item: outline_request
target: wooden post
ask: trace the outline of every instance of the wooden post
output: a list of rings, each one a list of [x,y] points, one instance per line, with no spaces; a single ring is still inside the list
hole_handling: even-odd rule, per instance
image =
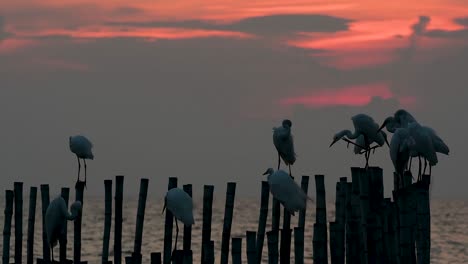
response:
[[[393,196],[394,194],[394,200],[396,200],[398,209],[399,225],[399,254],[401,263],[412,263],[412,256],[411,247],[412,240],[411,229],[412,227],[410,221],[408,201],[409,197],[408,188],[404,188],[397,191],[394,191]]]
[[[273,197],[272,202],[272,222],[271,229],[274,231],[279,231],[280,219],[280,203],[277,199]]]
[[[112,219],[112,180],[104,180],[105,194],[105,215],[104,230],[103,239],[102,260],[102,264],[107,264],[109,260],[108,261],[109,251],[109,247],[110,235]]]
[[[305,221],[307,205],[304,209],[304,210],[299,211],[298,227],[305,229]],[[309,180],[309,176],[304,175],[301,179],[301,187],[303,191],[307,194],[308,192]]]
[[[14,258],[16,264],[22,264],[22,238],[23,234],[22,232],[23,224],[22,226],[23,212],[23,182],[14,182],[14,203],[15,233],[15,254]]]
[[[29,200],[29,205],[28,224],[27,245],[27,264],[33,264],[34,262],[34,239],[35,219],[36,205],[37,191],[37,187],[30,187]]]
[[[172,257],[172,263],[175,264],[183,264],[184,252],[183,250],[174,250]]]
[[[141,249],[143,233],[144,220],[146,203],[147,197],[148,186],[149,180],[143,177],[140,182],[140,187],[138,205],[136,221],[135,237],[134,244],[134,250],[131,257],[133,264],[141,264],[142,260]]]
[[[383,219],[384,197],[383,174],[383,170],[378,167],[369,167],[367,173],[370,181],[369,198],[370,214],[368,219],[369,223],[370,233],[367,234],[370,235],[370,240],[369,247],[372,258],[371,257],[372,262],[380,263],[384,263],[383,232]]]
[[[391,242],[392,243],[391,245],[395,253],[395,259],[397,264],[401,263],[400,258],[400,240],[399,219],[399,214],[397,204],[397,202],[395,201],[391,203],[390,210],[390,214],[389,221],[390,221],[389,225],[393,234],[393,238]]]
[[[261,264],[262,256],[265,234],[267,217],[268,213],[269,199],[269,185],[267,181],[262,181],[261,190],[261,200],[259,220],[257,234],[256,248],[257,252],[257,264]]]
[[[3,238],[3,256],[2,258],[3,264],[7,264],[9,263],[10,253],[10,245],[11,227],[11,223],[13,212],[14,191],[10,190],[6,190],[5,193],[6,198],[5,201],[6,204],[4,213],[5,215],[4,221]]]
[[[391,198],[384,198],[383,217],[383,263],[396,263],[396,255],[397,257],[396,251],[394,247],[395,243],[394,238],[395,240],[395,234],[392,229],[391,223],[392,205]]]
[[[67,253],[67,228],[68,224],[69,223],[65,222],[64,235],[61,240],[60,243],[59,255],[59,259],[61,263],[66,263],[67,259],[66,255]],[[70,189],[65,187],[64,186],[61,190],[61,196],[64,200],[66,205],[67,210],[68,210],[69,198],[69,193]]]
[[[192,258],[191,244],[192,228],[191,226],[186,226],[184,224],[183,248],[186,253],[185,252],[184,262],[187,258],[187,256],[189,253]],[[192,196],[192,185],[190,184],[185,184],[187,185],[183,185],[183,189],[191,198]]]
[[[81,263],[81,233],[82,215],[82,211],[80,211],[78,216],[74,221],[74,258],[73,262],[78,264]],[[75,200],[81,202],[84,209],[84,202],[83,204],[84,196],[84,182],[78,182],[75,186]]]
[[[116,183],[115,196],[115,204],[114,235],[114,264],[122,264],[122,233],[123,211],[123,194],[124,180],[124,176],[120,175],[115,178]]]
[[[248,264],[257,264],[257,260],[256,241],[256,232],[252,231],[246,231],[246,248]]]
[[[360,254],[360,231],[361,227],[360,222],[359,192],[359,180],[357,174],[352,174],[352,183],[347,183],[347,213],[346,222],[347,220],[346,229],[346,263],[359,263],[360,261],[359,252]]]
[[[242,264],[242,238],[233,237],[232,240],[232,248],[231,252],[232,256],[232,263],[235,264]]]
[[[155,252],[151,253],[150,258],[151,256],[150,262],[151,260],[151,264],[161,264],[161,253],[159,252]]]
[[[361,250],[360,254],[361,262],[359,263],[368,263],[368,254],[369,256],[368,247],[368,233],[369,235],[368,226],[368,218],[370,209],[369,200],[369,187],[370,181],[369,177],[368,170],[361,168],[352,168],[353,172],[358,175],[359,192],[361,221],[361,227],[360,231],[361,235],[360,242],[361,240]]]
[[[330,241],[329,239],[330,247],[330,251],[331,263],[335,264],[336,263],[340,263],[340,261],[338,257],[337,242],[337,233],[338,223],[336,222],[330,222],[329,225]]]
[[[192,250],[183,250],[184,254],[183,252],[183,263],[186,264],[193,264],[193,254]]]
[[[203,261],[206,257],[205,256],[205,247],[210,243],[211,237],[211,232],[212,212],[212,208],[213,196],[214,186],[212,185],[205,185],[204,187],[203,204],[203,212],[202,235],[202,256],[201,260]]]
[[[303,264],[304,262],[304,229],[301,227],[295,227],[294,230],[294,240],[295,260],[294,264]]]
[[[42,230],[43,250],[43,259],[41,259],[47,263],[51,262],[50,257],[50,249],[49,245],[47,241],[47,235],[45,227],[45,214],[50,202],[49,193],[49,185],[43,183],[40,187],[41,191],[42,209]]]
[[[430,175],[423,175],[422,182],[420,182],[417,191],[417,212],[418,234],[418,238],[416,242],[417,246],[417,254],[418,264],[423,264],[430,263],[430,249],[431,245],[430,234],[430,204],[429,193]]]
[[[234,204],[236,188],[236,182],[228,182],[227,185],[226,194],[225,209],[223,227],[222,235],[221,252],[221,264],[227,264],[229,256],[229,246],[231,234],[231,228],[233,216]]]
[[[206,264],[214,264],[214,242],[215,241],[211,240],[205,245],[205,252],[204,259],[202,259],[202,262]]]
[[[338,224],[336,228],[337,236],[336,234],[337,242],[337,263],[345,263],[345,233],[346,211],[346,197],[347,181],[347,177],[341,177],[339,185],[339,192],[337,197],[338,199],[338,206],[336,214],[337,216],[336,222]]]
[[[316,197],[317,201],[316,208],[316,222],[314,225],[313,243],[313,247],[314,263],[328,263],[327,246],[328,248],[327,237],[327,227],[326,204],[326,195],[324,181],[324,175],[315,175],[316,189]]]
[[[166,264],[170,262],[172,252],[172,248],[173,222],[174,218],[172,214],[169,210],[166,210],[165,223],[164,242],[163,263]],[[175,177],[169,177],[168,187],[168,191],[174,188],[177,188],[177,178]]]
[[[284,207],[283,212],[283,227],[281,231],[280,252],[280,263],[283,264],[288,264],[290,263],[291,243],[291,233],[292,231],[290,227],[291,215]]]
[[[278,248],[278,236],[279,232],[275,230],[274,230],[267,232],[268,248],[268,263],[271,264],[277,264],[278,262],[279,257]]]

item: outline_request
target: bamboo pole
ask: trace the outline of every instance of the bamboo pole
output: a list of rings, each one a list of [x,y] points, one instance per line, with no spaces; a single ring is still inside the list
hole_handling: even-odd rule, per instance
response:
[[[412,226],[410,221],[408,201],[409,196],[408,192],[408,188],[404,188],[394,192],[394,196],[397,203],[398,210],[399,226],[399,257],[401,263],[412,263],[412,256],[411,247],[412,239],[411,230]]]
[[[418,237],[417,242],[417,254],[418,264],[423,264],[430,263],[430,250],[431,246],[430,233],[430,200],[429,195],[430,175],[423,175],[422,180],[418,187],[417,194],[417,202],[418,200],[417,209]]]
[[[49,195],[49,185],[43,183],[40,187],[41,191],[42,209],[42,230],[43,250],[43,259],[41,259],[47,263],[51,262],[50,261],[50,249],[49,245],[47,241],[47,235],[45,227],[45,217],[46,211],[49,205],[50,200]]]
[[[3,264],[7,264],[9,263],[10,253],[10,246],[11,226],[11,222],[13,213],[13,209],[14,193],[12,190],[6,190],[5,193],[5,209],[4,213],[5,215],[4,221],[3,238],[3,254],[2,261],[3,259]]]
[[[283,264],[288,264],[290,263],[291,243],[291,233],[292,231],[290,227],[291,215],[289,211],[285,208],[283,210],[283,227],[281,231],[280,252],[280,263]]]
[[[146,178],[142,178],[140,181],[140,187],[138,205],[136,221],[135,237],[134,246],[134,250],[132,254],[132,262],[135,264],[141,264],[142,259],[141,250],[142,241],[143,235],[143,231],[145,212],[146,203],[149,180]]]
[[[205,185],[204,187],[203,204],[203,212],[202,235],[202,262],[206,257],[209,262],[208,258],[205,254],[206,246],[208,246],[210,242],[211,238],[211,233],[212,211],[212,207],[214,187],[213,185]]]
[[[368,170],[361,168],[352,168],[355,170],[351,173],[357,173],[359,188],[360,209],[361,218],[360,216],[361,223],[361,227],[360,231],[361,235],[360,242],[361,240],[361,251],[360,253],[361,263],[368,263],[368,258],[369,254],[368,247],[368,234],[370,234],[368,227],[368,219],[370,210],[369,199],[369,186],[370,180]]]
[[[256,232],[252,231],[246,231],[246,248],[248,264],[257,264],[257,260],[256,241]]]
[[[190,226],[186,226],[184,224],[183,248],[186,253],[185,254],[184,261],[188,260],[188,256],[186,255],[190,255],[190,258],[192,258],[191,244],[192,228],[190,224]],[[183,185],[183,189],[191,198],[192,196],[192,185],[190,184],[185,184],[187,185]]]
[[[298,227],[305,229],[305,223],[306,213],[307,205],[303,210],[299,211]],[[309,179],[311,177],[304,175],[301,179],[301,188],[306,194],[308,193]]]
[[[261,190],[261,201],[259,219],[257,235],[256,247],[257,253],[257,264],[260,264],[262,259],[262,255],[265,235],[267,216],[268,216],[269,196],[269,185],[267,181],[262,181]]]
[[[280,203],[277,199],[273,197],[272,202],[272,222],[271,227],[273,231],[278,231],[279,233],[280,219]]]
[[[333,227],[336,233],[335,238],[335,247],[330,247],[330,251],[335,251],[335,253],[331,253],[331,255],[335,254],[335,262],[332,261],[332,263],[342,263],[344,264],[345,260],[345,233],[346,211],[346,200],[347,178],[345,177],[341,177],[339,182],[337,182],[336,188],[335,215],[336,213],[335,222],[335,227]],[[330,230],[333,228],[330,225]]]
[[[61,263],[65,263],[67,260],[66,254],[67,254],[67,229],[68,223],[66,222],[64,223],[65,227],[64,230],[64,234],[61,238],[60,245],[59,259]],[[65,187],[64,186],[61,190],[61,196],[64,200],[65,202],[66,208],[68,208],[69,200],[69,193],[70,189]]]
[[[184,254],[183,259],[183,263],[186,264],[193,264],[193,254],[192,250],[183,250]]]
[[[22,248],[23,226],[22,222],[23,216],[23,182],[14,182],[14,204],[15,212],[14,210],[15,224],[15,255],[14,259],[16,264],[22,264]]]
[[[349,184],[347,192],[347,204],[349,201],[349,210],[347,215],[351,216],[349,218],[348,224],[346,228],[347,232],[347,257],[346,259],[347,263],[360,263],[361,241],[361,237],[360,232],[361,228],[360,219],[360,214],[359,183],[359,179],[358,174],[354,173],[352,176],[352,183]],[[352,170],[353,173],[353,167]]]
[[[370,184],[371,188],[369,190],[370,204],[370,219],[371,225],[370,225],[372,232],[370,233],[372,246],[372,255],[374,256],[375,262],[380,263],[384,263],[383,232],[383,215],[384,197],[383,174],[383,170],[378,167],[369,167],[368,172],[370,180]]]
[[[74,258],[73,262],[78,264],[81,263],[81,235],[82,215],[82,211],[80,211],[77,218],[74,221]],[[84,182],[78,182],[75,186],[75,199],[76,201],[80,201],[83,207],[84,207],[84,202],[83,204],[84,196]]]
[[[232,263],[235,264],[242,264],[242,238],[234,237],[232,239],[232,248],[231,252],[232,256]]]
[[[314,255],[314,263],[328,263],[327,246],[328,248],[327,239],[327,227],[326,204],[326,195],[324,181],[324,175],[315,175],[316,189],[316,197],[317,201],[316,208],[316,222],[314,225],[313,243]]]
[[[108,261],[109,253],[109,245],[111,228],[112,220],[112,180],[104,180],[105,194],[105,215],[104,230],[103,239],[102,260],[102,264],[107,264],[109,260]]]
[[[33,264],[34,262],[34,239],[35,219],[36,205],[37,191],[37,187],[30,187],[29,200],[29,204],[28,225],[27,246],[27,264]]]
[[[215,256],[214,249],[214,242],[215,241],[211,240],[205,245],[205,253],[203,263],[208,264],[214,264],[214,254]]]
[[[337,229],[339,224],[336,222],[330,222],[329,225],[330,241],[329,239],[330,247],[330,253],[331,263],[336,264],[334,263],[339,263],[338,253],[337,246]]]
[[[236,182],[228,182],[227,184],[226,195],[225,208],[223,228],[222,234],[221,253],[221,264],[227,264],[229,256],[229,245],[231,234],[231,228],[233,216],[236,187]]]
[[[114,264],[122,264],[122,234],[123,212],[123,194],[124,180],[124,176],[119,175],[115,177],[116,186],[115,187],[115,205],[114,228]]]
[[[278,262],[279,257],[278,248],[278,236],[279,232],[275,230],[274,230],[267,232],[268,252],[268,263],[271,264],[277,264]]]
[[[153,264],[159,264],[163,263],[161,261],[161,253],[159,252],[153,252],[152,254],[151,252],[150,259],[150,263]]]
[[[172,244],[173,226],[173,222],[174,218],[172,214],[169,210],[166,210],[165,223],[164,241],[163,262],[164,264],[168,264],[170,262],[172,251]],[[178,181],[176,177],[169,177],[168,187],[168,191],[174,188],[177,188],[177,181]]]
[[[295,227],[294,230],[294,240],[295,260],[294,264],[303,264],[304,262],[304,228],[300,227]]]

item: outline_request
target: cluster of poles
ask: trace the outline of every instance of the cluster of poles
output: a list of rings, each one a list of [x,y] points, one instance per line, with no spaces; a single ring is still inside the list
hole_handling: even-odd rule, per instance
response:
[[[395,188],[392,199],[383,197],[383,186],[382,169],[375,167],[351,169],[351,183],[343,176],[336,185],[335,222],[327,222],[324,175],[315,175],[316,197],[316,209],[312,243],[305,243],[304,236],[306,217],[306,208],[299,211],[298,225],[291,228],[291,213],[284,209],[282,223],[280,228],[281,208],[280,202],[274,198],[270,199],[270,187],[267,181],[261,182],[261,199],[257,230],[247,230],[244,237],[231,237],[231,229],[234,213],[236,183],[232,182],[227,183],[223,228],[221,239],[220,263],[228,263],[229,259],[235,264],[241,263],[258,264],[266,261],[270,263],[303,263],[308,259],[313,259],[314,263],[336,263],[430,263],[430,242],[429,175],[424,175],[422,181],[412,184],[412,177],[408,172],[402,184],[395,174]],[[105,180],[105,218],[103,234],[102,264],[116,263],[138,264],[142,262],[141,248],[142,244],[146,202],[149,179],[141,179],[134,240],[134,249],[131,255],[122,257],[123,190],[124,183],[124,176],[115,176],[115,203],[112,209],[112,180]],[[216,253],[211,232],[214,185],[205,185],[203,191],[203,212],[201,249],[192,248],[192,226],[183,226],[183,249],[173,251],[172,245],[174,217],[168,209],[165,213],[164,247],[161,252],[152,252],[150,258],[151,263],[193,263],[193,250],[201,250],[201,263],[214,263]],[[15,263],[23,263],[22,256],[23,182],[14,182],[14,190],[6,190],[6,202],[3,238],[3,264],[9,263],[11,224],[14,215],[15,230],[14,255]],[[66,250],[66,234],[60,243],[60,258],[53,263],[88,263],[81,259],[81,211],[74,224],[73,259],[67,259]],[[31,186],[29,196],[29,205],[26,264],[34,264],[34,234],[37,188]],[[37,263],[52,263],[45,230],[42,228],[43,256],[37,259]],[[44,227],[45,212],[49,202],[49,185],[40,185],[42,205],[42,219]],[[114,245],[113,262],[109,260],[110,237],[113,212],[114,214]],[[301,176],[301,189],[307,194],[309,183],[309,176]],[[83,185],[76,185],[76,200],[83,202]],[[70,192],[68,188],[62,188],[61,195],[68,205]],[[176,188],[178,183],[176,177],[170,177],[167,189]],[[192,184],[181,186],[185,192],[192,196]],[[312,247],[313,256],[304,256],[304,247]],[[271,207],[271,230],[266,230],[269,213]],[[268,252],[263,252],[265,238]],[[243,240],[245,240],[245,254],[243,254]],[[292,259],[292,244],[294,255]]]

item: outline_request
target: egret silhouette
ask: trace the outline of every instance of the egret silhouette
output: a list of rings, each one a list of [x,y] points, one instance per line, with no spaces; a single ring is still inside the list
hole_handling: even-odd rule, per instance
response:
[[[93,145],[90,140],[83,136],[79,135],[76,136],[70,136],[69,139],[69,145],[71,152],[72,152],[76,155],[78,162],[78,170],[77,185],[80,181],[80,174],[81,166],[80,159],[82,159],[84,163],[85,175],[84,186],[86,186],[87,170],[86,158],[87,159],[94,160],[94,154],[93,156],[92,149]]]
[[[276,149],[278,153],[278,164],[277,168],[279,171],[281,160],[282,158],[284,162],[288,167],[290,176],[292,177],[291,172],[291,165],[295,164],[296,159],[296,155],[294,149],[293,137],[291,133],[291,129],[292,123],[290,120],[286,119],[282,121],[282,126],[273,128],[273,142]]]
[[[307,198],[308,199],[312,200],[292,178],[285,171],[281,170],[274,171],[274,168],[268,168],[263,175],[268,175],[268,182],[270,187],[270,191],[274,197],[278,200],[291,215],[295,215],[295,212],[302,210],[306,207]]]
[[[163,214],[166,207],[171,212],[175,219],[176,227],[176,237],[174,249],[173,254],[177,247],[178,235],[179,231],[178,224],[177,220],[180,220],[184,225],[189,226],[194,225],[193,208],[193,203],[192,199],[186,192],[179,188],[171,188],[167,193],[165,197],[164,206],[162,212]]]
[[[45,224],[47,239],[47,241],[50,247],[52,259],[52,263],[54,260],[53,253],[53,249],[57,244],[58,241],[62,241],[66,239],[65,234],[66,222],[67,220],[71,221],[75,220],[78,216],[82,209],[82,205],[80,201],[74,202],[71,206],[71,213],[68,212],[65,201],[61,195],[52,200],[47,208],[45,216]]]
[[[410,154],[412,157],[419,156],[419,166],[418,181],[422,180],[422,174],[425,174],[427,165],[429,162],[429,175],[431,175],[432,166],[434,166],[438,163],[438,159],[434,145],[431,130],[426,127],[422,126],[418,122],[413,122],[408,125],[408,130],[410,135],[414,140],[414,145],[411,149]],[[421,175],[421,157],[424,158],[424,170]]]
[[[410,134],[408,128],[397,128],[390,142],[390,156],[396,172],[398,176],[398,181],[400,182],[402,181],[405,170],[409,170],[409,163],[412,151],[413,153],[416,143],[414,139]]]
[[[342,139],[350,144],[355,145],[354,152],[357,154],[365,154],[366,164],[366,169],[368,166],[368,162],[371,154],[371,150],[375,150],[375,148],[383,146],[385,143],[389,146],[386,133],[379,130],[378,124],[369,116],[365,114],[358,114],[351,118],[355,130],[354,133],[349,130],[343,130],[339,132],[334,135],[332,143],[331,142],[330,147],[334,145],[338,141]],[[375,142],[377,145],[371,147],[371,144]],[[353,139],[356,139],[356,142],[352,142]]]

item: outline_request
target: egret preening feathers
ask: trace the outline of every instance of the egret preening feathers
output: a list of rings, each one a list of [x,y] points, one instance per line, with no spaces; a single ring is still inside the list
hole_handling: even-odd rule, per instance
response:
[[[268,182],[270,187],[270,191],[275,198],[284,206],[287,211],[293,215],[296,211],[303,210],[306,206],[307,199],[311,200],[298,184],[288,175],[285,171],[281,170],[274,171],[273,168],[268,168],[266,172],[262,175],[268,175]]]
[[[291,177],[291,165],[293,165],[296,160],[296,155],[294,149],[293,136],[292,138],[291,130],[292,122],[286,119],[282,121],[282,126],[273,128],[273,142],[276,149],[278,153],[278,165],[277,169],[279,170],[281,161],[282,158],[284,162],[289,168],[289,173]]]
[[[86,160],[87,159],[93,160],[94,158],[94,154],[93,156],[92,149],[93,145],[90,140],[83,136],[79,135],[75,136],[70,136],[69,139],[69,145],[71,152],[72,152],[76,155],[78,162],[78,170],[77,185],[80,181],[80,179],[79,179],[81,167],[80,159],[82,159],[84,163],[85,175],[84,185],[86,186],[87,169]]]
[[[67,220],[71,221],[75,220],[78,216],[82,209],[82,205],[80,201],[74,202],[71,206],[71,213],[69,213],[64,199],[60,195],[51,201],[46,211],[45,218],[45,226],[47,237],[47,241],[50,247],[51,251],[52,261],[54,260],[53,255],[53,249],[59,240],[65,239],[64,235],[65,235],[66,222]]]
[[[349,143],[356,145],[354,151],[357,154],[365,154],[366,162],[366,169],[368,166],[368,161],[371,153],[370,152],[376,148],[382,146],[386,143],[388,146],[387,136],[384,132],[379,130],[378,124],[369,116],[365,114],[358,114],[351,118],[355,129],[354,133],[349,130],[345,130],[341,131],[334,135],[332,143],[331,142],[330,147],[334,145],[338,141],[342,139]],[[377,145],[373,147],[370,145],[375,142]],[[349,141],[356,138],[356,142]]]
[[[183,225],[190,226],[194,224],[193,209],[193,203],[192,199],[186,192],[179,188],[172,188],[166,194],[164,203],[163,212],[166,208],[171,212],[175,219],[176,227],[176,237],[174,249],[175,251],[177,247],[178,234],[179,230],[177,220],[179,220],[185,224]]]

